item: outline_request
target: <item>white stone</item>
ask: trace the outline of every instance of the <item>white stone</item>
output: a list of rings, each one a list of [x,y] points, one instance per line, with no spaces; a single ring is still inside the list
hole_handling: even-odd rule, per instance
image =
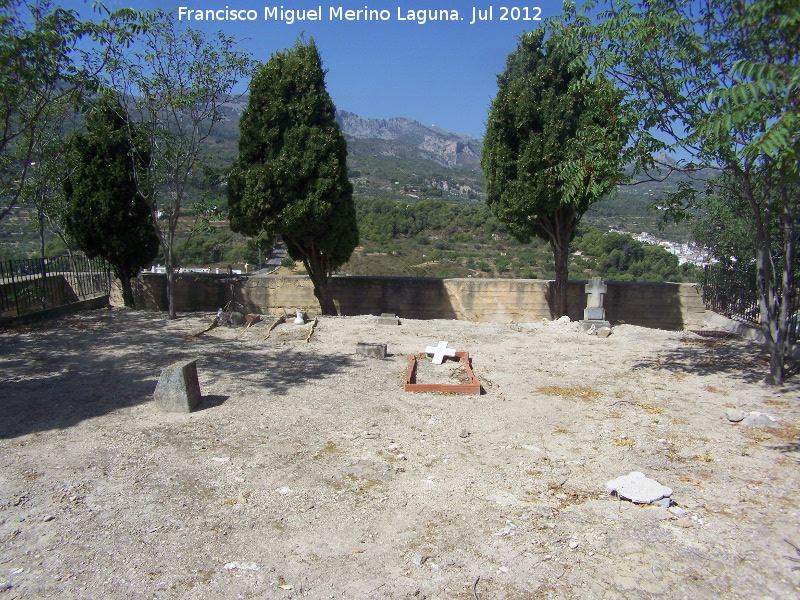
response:
[[[432,364],[442,364],[444,357],[455,357],[456,350],[451,348],[447,348],[448,341],[439,341],[438,345],[435,347],[430,346],[425,349],[426,354],[433,355]]]
[[[606,487],[611,493],[615,492],[622,498],[627,499],[635,503],[645,504],[653,502],[669,496],[673,493],[672,489],[662,485],[656,481],[648,478],[642,472],[632,472],[628,475],[619,477],[606,483]]]

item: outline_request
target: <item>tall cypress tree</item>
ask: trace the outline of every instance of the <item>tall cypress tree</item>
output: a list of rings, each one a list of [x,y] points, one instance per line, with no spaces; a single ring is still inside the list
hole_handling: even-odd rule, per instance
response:
[[[131,279],[157,256],[159,244],[154,228],[150,209],[139,194],[134,179],[131,148],[124,118],[124,109],[117,100],[103,97],[87,118],[86,133],[76,133],[72,139],[68,158],[71,170],[63,186],[67,203],[66,234],[90,257],[101,257],[108,261],[122,285],[124,306],[134,306]],[[146,158],[147,152],[140,150],[138,156]]]
[[[313,38],[307,42],[298,41],[293,49],[274,54],[252,79],[249,103],[240,120],[239,155],[228,181],[229,217],[232,230],[252,237],[264,232],[281,235],[291,258],[302,261],[312,281],[323,314],[338,314],[329,289],[329,281],[335,269],[347,261],[358,243],[358,232],[351,185],[347,177],[346,144],[335,118],[335,107],[325,87],[323,66]]]
[[[566,315],[569,247],[581,218],[590,205],[615,188],[622,175],[619,157],[627,136],[619,118],[622,95],[605,80],[585,83],[579,89],[574,85],[582,78],[583,70],[572,65],[577,55],[558,44],[555,35],[544,42],[545,28],[521,35],[517,49],[508,56],[506,70],[498,76],[498,93],[491,105],[483,147],[482,164],[486,179],[487,203],[497,218],[506,223],[511,233],[520,241],[527,242],[534,236],[549,242],[554,255],[555,281],[551,309],[558,315]]]

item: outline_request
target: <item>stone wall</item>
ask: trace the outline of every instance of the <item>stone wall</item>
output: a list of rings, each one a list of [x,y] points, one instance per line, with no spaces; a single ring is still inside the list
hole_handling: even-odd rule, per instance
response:
[[[342,315],[394,313],[402,318],[425,319],[454,319],[487,322],[532,322],[555,318],[550,309],[551,281],[508,279],[442,279],[375,277],[333,277],[332,288],[336,305]],[[184,274],[178,277],[176,289],[176,306],[178,311],[214,311],[226,305],[233,297],[250,312],[280,314],[300,309],[316,315],[319,309],[310,280],[304,276],[260,276],[229,279],[224,276]],[[656,328],[677,330],[702,327],[705,310],[698,284],[606,282],[608,289],[604,303],[607,319],[613,324],[626,323]],[[152,310],[167,310],[165,275],[143,274],[134,284],[136,305]],[[574,320],[582,319],[586,304],[585,281],[572,281],[568,289],[568,316]]]

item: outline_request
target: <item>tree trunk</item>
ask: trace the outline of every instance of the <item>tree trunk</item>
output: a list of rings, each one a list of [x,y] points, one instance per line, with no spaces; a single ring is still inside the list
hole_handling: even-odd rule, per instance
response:
[[[125,307],[135,308],[135,303],[132,290],[132,278],[128,276],[121,276],[120,279],[121,284],[122,292],[123,303]]]
[[[329,280],[327,277],[323,277],[321,281],[314,277],[311,278],[314,284],[314,295],[319,301],[322,314],[328,316],[337,316],[338,314],[336,307],[331,294],[330,295]]]
[[[176,319],[176,310],[174,298],[175,286],[175,273],[174,269],[171,265],[167,264],[166,269],[166,282],[168,306],[168,319]]]
[[[553,300],[552,309],[556,318],[567,314],[568,265],[569,249],[568,243],[564,246],[551,239],[550,242],[554,257],[555,269],[555,280],[553,284]]]
[[[329,268],[330,264],[327,258],[313,245],[311,249],[307,251],[303,259],[304,266],[312,281],[314,288],[314,294],[320,304],[321,314],[328,316],[337,316],[338,312],[330,292],[329,284],[332,269]]]

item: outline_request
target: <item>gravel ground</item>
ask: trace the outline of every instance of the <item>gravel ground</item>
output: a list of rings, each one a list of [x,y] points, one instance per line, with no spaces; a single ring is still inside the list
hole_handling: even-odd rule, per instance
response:
[[[576,323],[487,324],[458,321],[402,321],[401,326],[378,326],[372,317],[321,318],[308,344],[309,325],[280,324],[267,337],[270,319],[248,329],[219,327],[195,339],[188,334],[211,321],[211,315],[189,314],[170,322],[161,314],[103,309],[0,334],[0,598],[150,599],[325,598],[353,599],[706,598],[798,598],[800,590],[800,532],[800,390],[796,375],[781,389],[762,383],[769,364],[760,348],[750,343],[620,325],[607,340],[581,333]],[[441,340],[469,353],[484,390],[480,397],[403,392],[403,378],[411,355]],[[203,398],[192,414],[162,413],[151,395],[164,365],[196,358]],[[671,508],[634,504],[609,495],[605,482],[637,470],[673,489]],[[728,408],[772,414],[778,427],[763,429],[727,422]],[[390,354],[383,361],[356,355],[356,342],[386,343]]]

